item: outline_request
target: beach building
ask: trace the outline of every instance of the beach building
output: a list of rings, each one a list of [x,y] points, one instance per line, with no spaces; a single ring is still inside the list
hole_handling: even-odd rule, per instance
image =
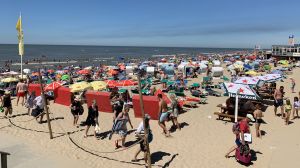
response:
[[[275,57],[279,58],[280,59],[293,59],[295,58],[296,60],[300,60],[300,44],[294,44],[292,45],[272,45],[272,56]]]

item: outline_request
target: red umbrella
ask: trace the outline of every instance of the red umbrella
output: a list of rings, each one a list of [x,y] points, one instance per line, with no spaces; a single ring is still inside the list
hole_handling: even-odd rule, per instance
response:
[[[106,81],[105,81],[110,88],[115,87],[117,84],[118,83],[114,80],[108,80]]]
[[[77,72],[77,73],[81,75],[86,75],[91,73],[91,71],[86,69],[84,69]]]
[[[116,86],[120,87],[129,86],[133,86],[138,84],[138,83],[131,80],[124,80],[119,82],[118,82]]]
[[[51,73],[53,73],[56,72],[52,69],[50,69],[46,72]]]
[[[45,91],[53,91],[57,89],[62,86],[62,82],[53,82],[51,83],[44,88]]]

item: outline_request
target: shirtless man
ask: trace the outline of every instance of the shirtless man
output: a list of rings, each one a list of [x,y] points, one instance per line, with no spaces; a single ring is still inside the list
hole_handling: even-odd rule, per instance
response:
[[[284,91],[284,87],[282,86],[280,86],[279,91],[277,88],[274,92],[274,112],[276,117],[277,115],[277,108],[280,107],[281,111],[281,116],[283,119],[284,108],[283,103]]]
[[[159,122],[158,120],[159,125],[163,130],[164,133],[166,137],[170,136],[169,132],[166,127],[165,122],[166,120],[167,122],[168,116],[168,111],[167,113],[168,109],[167,104],[164,100],[163,101],[162,94],[158,94],[159,102]]]
[[[22,80],[21,78],[16,87],[17,99],[16,105],[18,105],[20,97],[22,97],[22,107],[24,104],[24,99],[27,89],[27,85],[23,82],[23,78]]]

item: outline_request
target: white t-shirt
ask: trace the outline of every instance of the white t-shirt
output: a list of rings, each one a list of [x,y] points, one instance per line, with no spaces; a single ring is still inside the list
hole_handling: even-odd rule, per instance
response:
[[[144,129],[143,122],[142,120],[137,128],[136,133],[140,133],[144,132]]]
[[[45,104],[43,101],[42,96],[39,96],[35,98],[34,101],[34,105],[38,106],[41,110],[42,109],[44,108],[44,104]]]

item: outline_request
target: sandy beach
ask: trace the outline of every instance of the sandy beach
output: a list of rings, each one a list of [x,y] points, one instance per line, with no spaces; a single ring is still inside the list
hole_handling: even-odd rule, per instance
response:
[[[92,168],[97,167],[144,167],[143,161],[135,163],[130,162],[135,152],[138,148],[138,145],[120,152],[116,152],[114,148],[114,141],[118,135],[113,135],[113,140],[108,140],[108,131],[110,131],[112,124],[112,114],[108,113],[100,113],[99,118],[100,127],[102,132],[99,141],[92,136],[84,138],[84,127],[77,128],[72,125],[72,116],[68,107],[51,103],[50,108],[50,113],[52,127],[54,134],[54,139],[50,140],[49,137],[47,123],[39,124],[30,116],[26,115],[26,108],[21,106],[13,106],[13,113],[15,117],[8,119],[1,118],[0,127],[0,150],[12,153],[8,158],[8,167],[12,168],[27,167],[45,167],[49,168],[68,167],[88,167]],[[208,167],[212,168],[225,167],[244,167],[235,160],[234,155],[228,159],[224,157],[229,148],[234,145],[235,136],[232,132],[232,123],[230,122],[216,120],[216,116],[213,113],[220,110],[217,105],[225,102],[227,96],[218,97],[208,96],[208,104],[198,106],[198,108],[186,108],[187,111],[179,116],[179,122],[183,123],[184,128],[180,131],[172,132],[171,137],[167,138],[164,136],[156,121],[151,121],[151,126],[154,136],[154,140],[150,145],[152,156],[153,167],[191,168],[198,167]],[[262,139],[254,137],[250,148],[255,151],[251,167],[260,168],[264,168],[268,167],[272,168],[283,167],[295,168],[300,166],[300,163],[296,161],[300,153],[300,140],[299,133],[300,120],[295,118],[289,126],[284,125],[284,121],[279,117],[275,117],[273,110],[273,105],[270,105],[264,113],[264,119],[267,124],[262,124],[261,128],[265,133]],[[289,86],[289,80],[285,78],[284,82],[277,81],[278,86],[283,85],[288,97],[292,99],[297,93],[291,94]],[[300,83],[299,73],[300,69],[295,67],[291,76],[295,78],[296,84]],[[135,129],[142,119],[135,118],[131,109],[130,114]],[[133,132],[126,139],[128,145],[133,144],[136,139]],[[198,76],[197,80],[192,78],[190,82],[201,82],[203,76]],[[85,104],[85,114],[80,117],[80,121],[86,120],[87,111]],[[255,132],[254,123],[251,127],[252,134]],[[171,125],[171,121],[167,123],[168,129]],[[89,133],[92,135],[92,128]],[[69,136],[65,133],[70,132]],[[296,92],[299,91],[296,86]],[[15,105],[15,99],[12,104]]]

